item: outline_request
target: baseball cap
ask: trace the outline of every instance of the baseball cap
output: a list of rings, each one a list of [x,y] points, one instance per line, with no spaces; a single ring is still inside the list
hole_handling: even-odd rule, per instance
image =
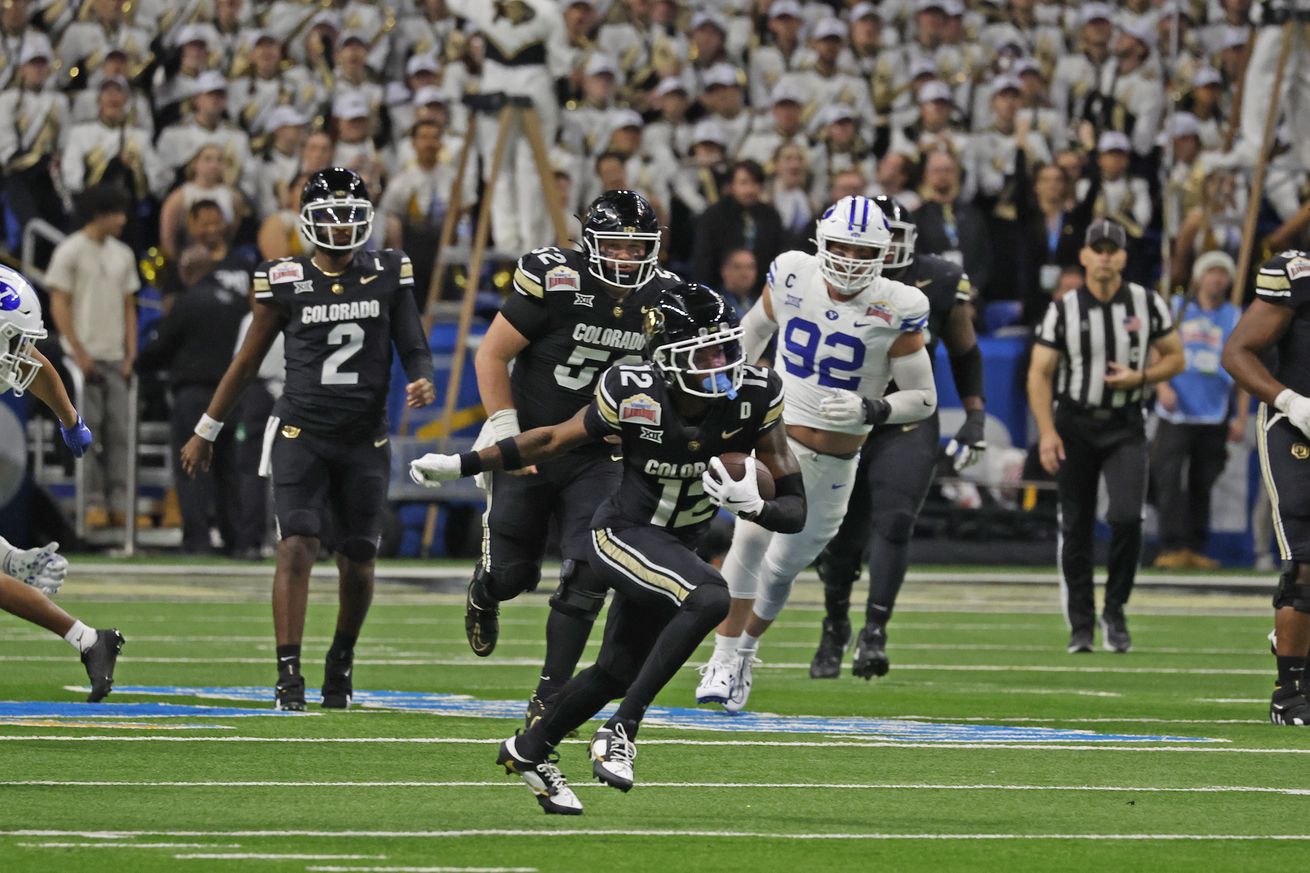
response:
[[[713,119],[702,119],[693,127],[691,141],[693,145],[703,143],[714,143],[726,148],[728,140],[721,124]]]
[[[254,46],[266,41],[269,41],[281,44],[281,40],[269,30],[261,28],[250,28],[245,31],[246,37],[245,41],[247,45]]]
[[[310,120],[293,107],[286,105],[279,105],[273,109],[263,123],[262,128],[265,132],[270,132],[283,127],[303,126]]]
[[[53,57],[52,47],[48,38],[44,34],[37,32],[30,32],[25,36],[19,58],[19,64],[21,65],[37,59],[44,59],[48,61]]]
[[[324,9],[313,16],[303,29],[303,32],[307,32],[315,28],[320,25],[326,25],[330,27],[335,31],[340,30],[341,25],[340,20],[340,16],[334,11],[330,9]]]
[[[643,125],[643,121],[640,114],[629,108],[622,108],[613,111],[610,116],[608,128],[611,132],[626,128],[635,127],[640,129]]]
[[[1218,50],[1223,50],[1240,47],[1246,45],[1249,39],[1247,29],[1243,27],[1230,27],[1225,28],[1218,41]]]
[[[1121,225],[1111,219],[1098,219],[1089,226],[1085,236],[1085,247],[1092,247],[1101,242],[1108,241],[1120,249],[1126,248],[1127,239],[1125,230]]]
[[[653,92],[654,98],[661,98],[669,94],[676,92],[681,92],[685,95],[690,93],[682,79],[670,76],[660,80]]]
[[[771,105],[776,105],[783,102],[792,102],[803,106],[808,102],[805,90],[792,81],[785,79],[777,84],[772,92]]]
[[[878,7],[866,0],[861,1],[852,6],[847,16],[849,21],[853,22],[868,17],[876,17],[882,20],[884,15],[879,11]]]
[[[219,92],[227,93],[228,87],[228,81],[222,73],[214,70],[207,70],[198,75],[191,91],[192,96],[208,93]]]
[[[1019,77],[1026,73],[1035,73],[1044,78],[1040,65],[1033,58],[1024,57],[1016,60],[1012,65],[1010,69],[1010,74],[1015,77]]]
[[[1187,112],[1176,112],[1166,125],[1169,135],[1175,138],[1200,135],[1200,127],[1198,119],[1194,114]]]
[[[368,117],[370,113],[367,100],[360,94],[352,92],[336,96],[332,104],[332,115],[341,120],[347,120]]]
[[[737,68],[727,63],[713,64],[705,73],[702,80],[703,88],[708,89],[714,87],[740,87],[740,82]]]
[[[103,78],[99,84],[99,89],[102,90],[106,87],[112,85],[119,87],[125,92],[130,92],[130,86],[128,81],[124,76],[118,75],[111,75]]]
[[[416,54],[410,58],[406,63],[406,76],[413,76],[421,72],[426,72],[437,74],[441,73],[441,65],[435,56],[430,54]]]
[[[1018,80],[1009,76],[1000,76],[993,80],[989,88],[989,97],[994,97],[1006,91],[1012,91],[1022,94],[1022,87]]]
[[[699,11],[692,16],[690,23],[690,30],[693,31],[705,25],[709,25],[718,29],[721,33],[726,35],[727,31],[727,26],[721,16],[712,11]]]
[[[351,42],[358,42],[367,48],[370,43],[363,32],[356,29],[347,29],[340,32],[337,41],[338,48],[343,47]]]
[[[1096,20],[1112,21],[1112,16],[1113,12],[1111,8],[1108,4],[1101,2],[1092,2],[1083,6],[1080,18],[1081,24],[1085,25]]]
[[[909,71],[909,79],[912,81],[924,76],[936,78],[938,71],[937,65],[932,61],[925,58],[921,58],[913,61],[910,66]]]
[[[801,5],[795,0],[774,0],[768,11],[768,17],[773,18],[784,17],[803,18],[803,11]]]
[[[1233,258],[1226,252],[1219,250],[1212,250],[1204,253],[1197,258],[1192,269],[1192,281],[1198,281],[1209,270],[1215,268],[1223,269],[1228,274],[1230,281],[1236,278],[1237,268]]]
[[[816,25],[813,32],[813,38],[819,40],[833,38],[845,40],[848,34],[848,25],[837,18],[830,17],[820,20]]]
[[[1127,152],[1131,150],[1130,145],[1130,141],[1126,134],[1118,131],[1109,130],[1101,133],[1097,141],[1097,152],[1120,151]]]
[[[1120,33],[1129,36],[1142,43],[1148,48],[1154,48],[1157,41],[1156,31],[1148,22],[1138,19],[1125,21],[1120,24]]]
[[[450,99],[448,95],[442,88],[429,85],[417,89],[412,99],[412,105],[417,106],[424,106],[438,103],[444,105],[449,105]]]
[[[207,49],[212,48],[212,28],[199,24],[190,24],[180,28],[176,41],[176,46],[181,47],[194,42],[199,42],[205,45]]]
[[[1222,85],[1222,78],[1218,71],[1209,66],[1197,69],[1193,77],[1192,84],[1193,89],[1207,86]]]
[[[855,118],[855,114],[851,107],[840,103],[825,106],[820,114],[819,121],[820,126],[825,126],[842,121],[853,121]]]
[[[915,7],[915,12],[919,13],[934,9],[938,10],[944,14],[948,13],[944,0],[917,0]]]
[[[945,14],[949,17],[962,17],[965,13],[966,9],[962,0],[943,0],[941,5]]]
[[[947,85],[939,81],[933,81],[924,84],[917,93],[917,102],[924,103],[937,101],[953,103],[953,96]]]
[[[594,52],[589,57],[583,71],[586,76],[603,75],[617,76],[618,69],[616,64],[608,54],[601,52]]]

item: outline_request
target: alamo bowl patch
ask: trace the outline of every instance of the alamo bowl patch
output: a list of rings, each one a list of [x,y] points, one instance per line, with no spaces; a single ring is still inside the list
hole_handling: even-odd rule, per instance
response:
[[[879,319],[889,326],[892,322],[893,318],[893,313],[889,304],[884,301],[877,301],[868,306],[866,310],[866,317],[873,317]]]
[[[620,422],[638,422],[655,426],[659,426],[661,422],[661,408],[655,400],[646,394],[637,394],[621,401],[619,411]]]
[[[1296,280],[1306,275],[1310,275],[1310,258],[1302,257],[1297,257],[1288,261],[1286,265],[1287,276],[1292,280]]]
[[[546,291],[554,291],[577,292],[581,290],[581,282],[579,272],[565,266],[556,266],[546,272],[544,286]]]
[[[303,268],[301,264],[296,262],[281,262],[271,267],[268,272],[268,280],[270,284],[276,284],[304,280]]]

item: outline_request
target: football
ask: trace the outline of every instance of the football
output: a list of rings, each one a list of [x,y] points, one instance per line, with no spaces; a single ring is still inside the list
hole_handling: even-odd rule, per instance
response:
[[[741,453],[725,453],[719,457],[728,475],[735,480],[740,480],[745,472],[748,455]],[[755,465],[757,485],[760,496],[766,500],[772,499],[776,494],[773,476],[768,468],[757,460]]]

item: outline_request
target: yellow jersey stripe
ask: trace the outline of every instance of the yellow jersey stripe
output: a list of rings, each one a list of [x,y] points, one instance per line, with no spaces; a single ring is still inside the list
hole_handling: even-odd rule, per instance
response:
[[[1274,290],[1285,290],[1290,289],[1290,281],[1285,275],[1281,276],[1273,276],[1262,273],[1257,276],[1256,285],[1257,289]]]

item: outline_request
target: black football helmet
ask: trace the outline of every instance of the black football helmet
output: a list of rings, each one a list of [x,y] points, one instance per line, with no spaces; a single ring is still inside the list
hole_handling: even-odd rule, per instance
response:
[[[700,284],[681,284],[662,292],[653,304],[644,308],[643,326],[647,355],[661,374],[667,386],[693,396],[705,398],[735,397],[743,379],[745,358],[741,342],[744,332],[734,309],[720,293]]]
[[[913,263],[917,238],[917,227],[909,210],[891,196],[881,194],[871,198],[883,213],[886,223],[892,234],[892,241],[884,258],[883,267],[885,271],[903,270]]]
[[[304,237],[319,248],[340,252],[351,251],[363,245],[371,235],[374,212],[365,181],[354,170],[338,167],[329,167],[314,173],[306,183],[301,195],[300,226]],[[350,231],[348,238],[341,232],[342,228]]]
[[[648,282],[656,270],[660,241],[660,229],[655,211],[643,196],[631,190],[617,189],[603,193],[591,203],[583,220],[582,247],[591,275],[615,287],[626,289],[640,288]],[[640,241],[644,247],[644,255],[637,259],[609,256],[601,250],[606,241]]]

